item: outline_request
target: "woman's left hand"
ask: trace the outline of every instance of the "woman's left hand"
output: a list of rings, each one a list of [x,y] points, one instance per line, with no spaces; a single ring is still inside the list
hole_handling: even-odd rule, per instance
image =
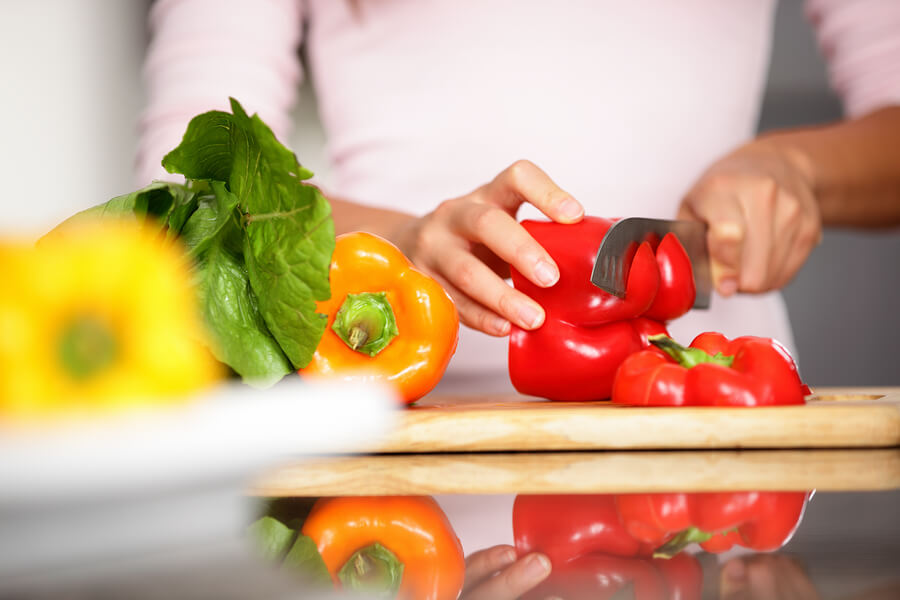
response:
[[[475,552],[466,558],[466,569],[464,586],[459,600],[514,600],[536,586],[550,574],[551,568],[549,560],[544,554],[532,553],[517,559],[515,548],[507,545],[499,545]]]
[[[682,201],[678,215],[680,219],[704,221],[708,226],[707,239],[712,262],[714,283],[720,294],[727,296],[739,291],[757,293],[782,288],[793,278],[821,239],[822,221],[814,193],[812,169],[799,152],[794,152],[764,138],[747,144],[714,163],[700,178]]]

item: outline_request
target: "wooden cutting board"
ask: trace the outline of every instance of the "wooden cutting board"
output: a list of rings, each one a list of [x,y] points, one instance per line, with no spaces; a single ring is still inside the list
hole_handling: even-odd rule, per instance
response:
[[[621,407],[605,402],[579,403],[558,403],[520,396],[434,396],[424,399],[421,404],[403,411],[399,424],[375,450],[382,453],[402,453],[651,449],[820,448],[900,447],[900,388],[818,388],[803,406],[755,408],[684,407],[676,408]]]

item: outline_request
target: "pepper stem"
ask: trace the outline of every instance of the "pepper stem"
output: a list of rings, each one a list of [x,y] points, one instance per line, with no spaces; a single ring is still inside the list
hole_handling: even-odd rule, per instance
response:
[[[653,335],[648,337],[649,342],[659,348],[670,356],[679,364],[684,367],[689,368],[705,363],[711,363],[731,367],[734,357],[725,355],[720,352],[715,355],[712,355],[698,348],[684,347],[671,338],[663,334]]]
[[[702,543],[708,541],[712,536],[712,534],[704,531],[692,526],[681,531],[674,537],[659,548],[654,551],[653,558],[671,558],[677,554],[689,545],[693,543]]]
[[[404,566],[392,552],[377,542],[358,550],[348,559],[338,573],[338,578],[345,589],[366,593],[369,598],[395,598],[401,583]]]
[[[331,328],[345,343],[350,349],[373,357],[383,349],[399,334],[394,313],[385,292],[365,292],[358,294],[348,294],[336,315]]]

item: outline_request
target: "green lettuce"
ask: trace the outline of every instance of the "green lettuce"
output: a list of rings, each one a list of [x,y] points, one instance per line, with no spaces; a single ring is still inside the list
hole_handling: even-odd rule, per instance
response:
[[[303,182],[312,176],[256,115],[249,117],[237,101],[231,98],[232,113],[211,110],[192,119],[180,145],[164,157],[163,166],[170,172],[185,175],[186,183],[154,182],[149,186],[78,213],[59,227],[88,218],[132,218],[168,239],[180,239],[190,257],[202,311],[212,338],[211,351],[247,382],[261,387],[273,384],[289,372],[307,366],[324,332],[327,317],[315,312],[316,302],[330,298],[328,272],[335,241],[330,205],[317,188]]]

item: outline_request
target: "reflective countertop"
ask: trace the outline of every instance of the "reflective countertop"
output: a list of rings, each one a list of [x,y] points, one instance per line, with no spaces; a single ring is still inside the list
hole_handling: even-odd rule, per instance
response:
[[[535,453],[335,457],[281,466],[257,477],[249,486],[245,524],[266,513],[300,529],[307,513],[320,496],[433,496],[460,539],[465,557],[498,545],[516,546],[520,554],[538,550],[556,559],[553,569],[561,577],[522,597],[613,598],[753,598],[864,599],[900,598],[900,449],[869,450],[585,453]],[[312,598],[339,597],[332,588],[314,589],[302,573],[261,561],[243,526],[226,536],[218,536],[183,547],[161,548],[155,553],[37,573],[0,582],[0,598]],[[637,537],[649,522],[661,536],[660,514],[671,514],[678,503],[689,508],[689,525],[717,526],[719,539],[732,535],[731,543],[675,544],[668,563],[643,551],[624,550],[597,535],[611,513]],[[779,518],[784,536],[775,548],[753,548],[753,536]],[[680,568],[689,582],[679,593],[673,579]],[[461,597],[479,598],[468,583]],[[773,502],[791,504],[793,508],[772,509]],[[732,510],[732,521],[713,513]]]

